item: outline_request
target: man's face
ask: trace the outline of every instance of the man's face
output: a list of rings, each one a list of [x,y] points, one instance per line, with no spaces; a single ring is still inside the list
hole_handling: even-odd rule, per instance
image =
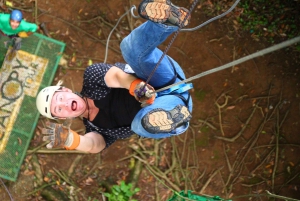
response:
[[[53,96],[51,102],[50,109],[51,113],[54,117],[63,118],[73,117],[77,117],[84,113],[86,109],[86,102],[80,97],[72,92],[70,89],[66,88],[62,88],[61,91],[57,91]]]
[[[18,27],[20,24],[20,22],[15,20],[10,20],[10,25],[13,30],[17,28],[18,28]]]

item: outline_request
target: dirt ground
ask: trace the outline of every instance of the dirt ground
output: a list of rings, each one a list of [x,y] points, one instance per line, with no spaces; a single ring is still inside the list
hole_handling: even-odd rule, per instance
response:
[[[54,200],[56,199],[41,197],[50,186],[57,200],[104,200],[102,193],[123,180],[132,183],[141,190],[133,197],[138,200],[148,201],[155,200],[168,200],[176,192],[191,190],[196,194],[215,196],[236,200],[268,200],[267,191],[273,194],[300,200],[300,159],[298,155],[300,150],[300,103],[299,66],[300,54],[293,45],[289,47],[248,61],[192,81],[194,88],[191,92],[194,104],[190,129],[180,136],[160,140],[140,139],[136,136],[125,140],[120,140],[99,154],[72,154],[52,152],[49,154],[44,152],[44,148],[35,154],[28,154],[22,168],[17,182],[4,182],[15,201],[30,200]],[[36,17],[29,10],[35,5],[30,1],[13,1],[16,7],[27,7],[24,13],[28,21],[45,22],[52,38],[62,41],[66,43],[65,57],[67,62],[59,66],[54,83],[62,78],[65,86],[77,91],[81,91],[82,75],[89,62],[103,62],[105,58],[105,46],[110,32],[121,16],[133,5],[138,6],[139,0],[125,1],[83,0],[37,1],[38,13]],[[271,46],[265,39],[243,31],[237,22],[238,8],[226,16],[192,32],[180,32],[178,36],[168,52],[183,68],[188,78]],[[119,47],[120,41],[135,27],[144,22],[141,18],[136,19],[128,15],[123,18],[109,40],[107,63],[123,62]],[[226,2],[220,10],[212,12],[219,1],[200,1],[193,12],[191,23],[187,28],[192,28],[227,10],[231,2]],[[28,150],[32,150],[42,144],[41,137],[37,129]],[[82,134],[84,130],[80,119],[76,119],[71,128]],[[0,200],[6,201],[11,200],[2,185],[0,189]],[[177,5],[189,7],[191,1],[172,1]],[[159,47],[164,50],[168,44],[169,40]],[[39,122],[46,121],[42,117]]]

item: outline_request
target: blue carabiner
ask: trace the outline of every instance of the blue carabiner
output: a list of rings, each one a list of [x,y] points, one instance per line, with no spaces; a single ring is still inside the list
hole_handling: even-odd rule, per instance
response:
[[[157,96],[160,96],[170,94],[179,94],[189,90],[193,88],[193,84],[191,83],[182,83],[184,84],[180,84],[172,87],[163,91],[157,93]]]

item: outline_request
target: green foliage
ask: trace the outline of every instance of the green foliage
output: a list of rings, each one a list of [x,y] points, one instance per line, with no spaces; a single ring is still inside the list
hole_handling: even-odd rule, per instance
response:
[[[299,15],[300,13],[300,3],[296,1],[276,0],[271,1],[261,0],[244,0],[239,3],[238,7],[242,8],[243,10],[238,19],[244,30],[248,31],[258,37],[266,37],[269,41],[274,42],[274,40],[283,38],[284,39],[296,37],[300,34],[300,27],[296,25],[300,23]]]
[[[134,195],[136,193],[140,191],[140,189],[139,188],[135,188],[132,192],[132,185],[131,183],[127,184],[126,185],[124,181],[121,181],[120,185],[114,185],[111,189],[111,193],[104,193],[104,194],[108,199],[108,201],[129,201],[130,197]],[[131,199],[131,201],[135,201],[137,200]]]
[[[195,92],[195,96],[197,100],[202,101],[203,101],[206,95],[206,92],[201,90],[198,91],[197,89]]]

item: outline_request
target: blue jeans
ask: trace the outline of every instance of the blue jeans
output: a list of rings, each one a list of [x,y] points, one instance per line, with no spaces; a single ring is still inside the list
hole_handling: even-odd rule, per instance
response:
[[[135,29],[125,38],[123,40],[120,45],[123,57],[125,60],[131,67],[139,78],[146,81],[156,66],[163,52],[156,47],[166,40],[173,32],[177,31],[178,27],[155,23],[150,21],[147,21]],[[186,131],[190,123],[186,123],[186,124],[169,133],[158,133],[154,134],[146,131],[141,124],[141,120],[147,113],[156,108],[160,108],[166,110],[171,110],[178,105],[186,105],[182,99],[175,95],[170,94],[164,95],[158,94],[153,104],[141,109],[135,117],[131,125],[131,129],[137,134],[144,137],[153,138],[162,138],[169,137],[173,135],[178,135]],[[166,54],[148,83],[155,88],[167,86],[176,74],[180,75],[176,77],[175,82],[181,81],[180,77],[185,80],[185,76],[183,71],[177,62],[168,56]],[[192,112],[192,101],[189,97],[189,93],[187,91],[180,94],[182,96],[188,101],[188,107],[190,112]]]

